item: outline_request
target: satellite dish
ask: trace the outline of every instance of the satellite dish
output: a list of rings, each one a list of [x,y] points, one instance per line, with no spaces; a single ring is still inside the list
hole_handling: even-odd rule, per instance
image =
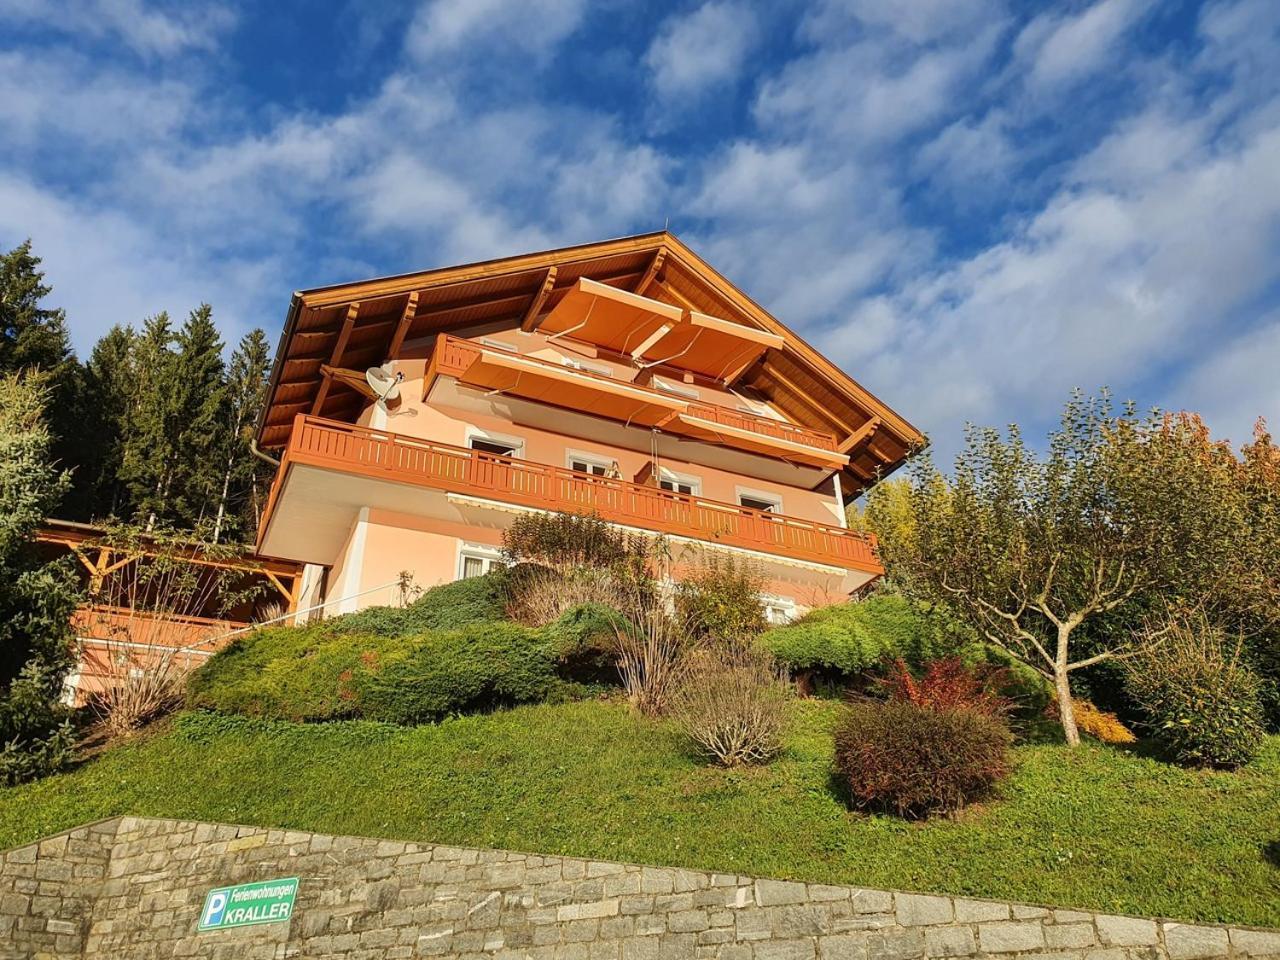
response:
[[[385,412],[398,406],[400,397],[400,384],[404,378],[403,372],[393,373],[382,367],[369,367],[365,373],[366,380],[375,395],[377,406]]]

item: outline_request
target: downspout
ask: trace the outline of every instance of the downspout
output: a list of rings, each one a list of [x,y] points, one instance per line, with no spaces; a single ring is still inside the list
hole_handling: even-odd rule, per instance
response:
[[[280,467],[280,461],[272,457],[263,451],[258,447],[256,434],[250,441],[250,451],[254,456],[277,469]]]

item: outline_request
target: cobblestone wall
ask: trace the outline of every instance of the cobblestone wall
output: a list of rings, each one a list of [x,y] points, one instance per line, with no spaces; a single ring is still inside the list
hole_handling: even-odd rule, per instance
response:
[[[719,960],[912,960],[929,957],[996,957],[1008,960],[1194,960],[1221,957],[1280,957],[1280,931],[1178,923],[1018,904],[794,882],[594,861],[243,827],[127,817],[84,828],[0,855],[0,937],[6,957],[163,958],[174,957],[246,958],[329,957],[365,960],[424,957],[566,960],[660,960],[704,957]],[[197,934],[197,917],[209,888],[291,876],[302,878],[292,921]]]

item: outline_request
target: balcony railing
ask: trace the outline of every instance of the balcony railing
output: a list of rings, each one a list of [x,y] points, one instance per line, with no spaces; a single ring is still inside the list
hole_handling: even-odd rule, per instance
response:
[[[837,452],[837,439],[829,433],[719,405],[690,400],[685,402],[687,415],[758,435],[805,445],[824,451]],[[471,341],[447,335],[439,335],[432,362],[437,373],[461,378],[482,355],[483,347]],[[608,384],[623,384],[632,389],[648,394],[665,403],[671,403],[672,395],[631,381],[573,368],[572,373],[586,382],[597,381]],[[523,362],[544,366],[563,375],[566,368],[541,358],[520,355]]]
[[[843,528],[612,479],[299,414],[268,504],[262,530],[264,536],[291,462],[319,466],[378,479],[387,479],[549,511],[594,513],[611,522],[647,530],[865,572],[882,573],[873,538]]]

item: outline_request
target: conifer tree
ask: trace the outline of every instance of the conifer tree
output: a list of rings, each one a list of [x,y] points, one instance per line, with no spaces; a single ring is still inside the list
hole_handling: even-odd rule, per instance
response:
[[[202,304],[191,313],[178,334],[173,383],[169,384],[174,396],[172,434],[175,457],[171,473],[166,517],[185,527],[194,528],[216,515],[222,476],[222,464],[218,455],[225,447],[227,389],[224,381],[225,367],[222,357],[223,344],[213,320],[210,305]]]
[[[134,386],[122,449],[120,478],[126,489],[135,520],[150,530],[164,516],[176,455],[173,433],[175,398],[171,388],[176,370],[176,358],[173,348],[174,335],[168,315],[163,313],[144,319],[143,328],[134,343]]]
[[[78,468],[84,475],[89,488],[84,510],[86,519],[130,516],[132,512],[128,492],[121,476],[126,444],[136,403],[137,379],[135,344],[137,337],[132,328],[117,324],[97,342],[85,367],[84,382],[86,436]]]
[[[269,350],[263,330],[255,329],[243,337],[232,357],[227,376],[226,422],[222,431],[223,447],[221,460],[223,465],[222,485],[212,535],[213,542],[219,542],[225,534],[245,538],[256,529],[260,487],[265,471],[261,462],[252,455],[251,446],[254,430],[264,402],[269,362]]]
[[[33,550],[33,533],[63,495],[69,479],[50,462],[52,436],[44,417],[51,387],[49,374],[0,376],[0,783],[10,783],[55,770],[69,757],[73,742],[68,712],[61,702],[63,681],[74,660],[70,619],[79,597],[75,574],[68,559],[43,564]]]

